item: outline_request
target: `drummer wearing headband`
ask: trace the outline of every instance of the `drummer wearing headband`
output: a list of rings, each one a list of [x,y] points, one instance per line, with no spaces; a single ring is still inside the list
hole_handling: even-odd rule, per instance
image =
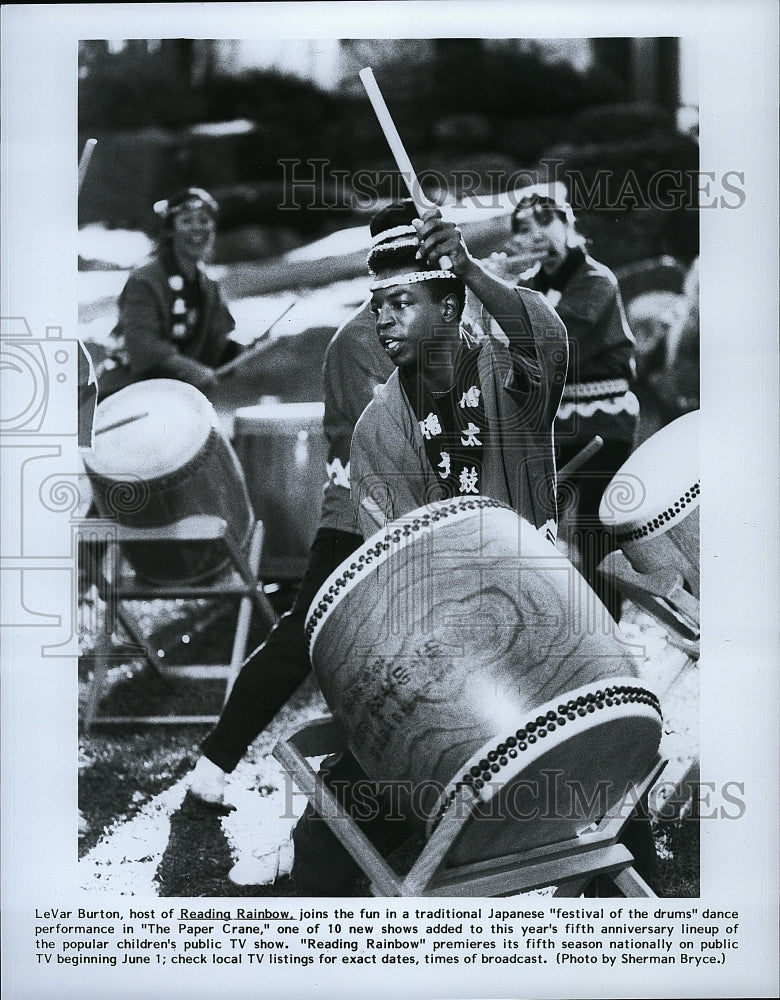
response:
[[[98,380],[101,399],[134,382],[155,377],[173,378],[187,382],[202,390],[209,388],[215,380],[214,369],[237,355],[241,347],[227,337],[236,326],[216,283],[206,275],[204,264],[213,247],[219,205],[207,191],[193,186],[155,204],[154,210],[162,224],[162,234],[158,248],[149,261],[132,272],[119,298],[119,320],[112,332],[113,350],[104,363]]]
[[[552,539],[556,536],[555,477],[552,429],[565,378],[567,358],[565,327],[542,295],[511,286],[492,275],[469,254],[458,228],[434,209],[409,224],[374,230],[374,244],[368,262],[373,277],[371,291],[378,338],[397,368],[356,425],[351,452],[353,495],[364,538],[388,522],[432,500],[481,494],[505,502]],[[481,337],[466,335],[461,323],[466,291],[481,305]],[[442,270],[441,258],[448,257],[451,267]]]
[[[309,669],[308,649],[303,628],[311,598],[333,569],[362,542],[348,492],[356,477],[349,458],[352,431],[361,412],[402,359],[387,338],[377,338],[377,320],[365,306],[334,337],[327,352],[324,373],[325,397],[325,428],[329,443],[329,481],[324,500],[321,527],[313,545],[309,565],[292,613],[284,616],[263,645],[245,663],[218,724],[206,740],[190,784],[191,793],[200,800],[221,808],[226,772],[231,772],[251,741]],[[537,463],[545,480],[539,484],[542,497],[535,498],[535,522],[544,527],[550,518],[548,503],[553,470],[549,430],[565,372],[565,343],[563,327],[539,295],[520,292],[487,276],[485,283],[494,293],[490,303],[497,313],[508,310],[510,329],[523,331],[517,336],[520,377],[512,382],[511,359],[504,358],[514,398],[522,400],[540,393],[543,405],[535,401],[528,411],[543,428],[536,446],[528,433],[529,445],[541,451]],[[461,345],[460,314],[464,297],[464,283],[453,273],[432,281],[437,268],[414,257],[420,245],[415,226],[422,225],[412,202],[404,202],[379,212],[370,225],[375,247],[392,239],[399,226],[412,254],[404,273],[411,267],[432,276],[408,286],[427,299],[434,288],[440,295],[430,295],[432,325],[419,330],[427,336],[442,333],[453,348]],[[308,809],[294,832],[295,858],[293,874],[299,886],[317,894],[343,892],[361,873],[316,814]],[[238,881],[267,882],[291,870],[290,844],[270,848],[251,872],[245,867],[230,876]],[[410,834],[405,823],[386,824],[379,820],[363,828],[384,854]],[[349,784],[363,776],[355,762],[348,756],[334,765],[334,779]],[[472,391],[468,398],[478,404],[467,408],[468,423],[482,422],[485,406]],[[479,354],[472,337],[464,333],[465,355],[473,361]],[[503,476],[502,496],[519,495],[520,490]],[[498,463],[488,462],[492,484],[498,489]],[[480,460],[475,459],[470,445],[468,470],[481,463],[485,450],[480,443]],[[523,302],[533,316],[544,321],[533,332]],[[538,365],[531,360],[548,350],[553,358]],[[446,300],[444,317],[434,304]],[[472,369],[467,364],[461,368],[467,378]],[[548,370],[551,378],[543,380],[539,373]],[[452,243],[457,236],[445,227]]]
[[[600,500],[608,484],[632,452],[640,404],[631,389],[636,377],[635,342],[626,320],[617,280],[612,272],[585,252],[585,239],[577,230],[571,206],[541,186],[518,203],[512,215],[512,247],[521,260],[535,259],[535,264],[519,276],[518,285],[542,292],[566,325],[570,351],[567,381],[555,425],[559,468],[567,463],[598,435],[605,442],[599,452],[569,479],[578,492],[573,534],[582,573],[617,622],[620,618],[621,604],[619,592],[597,573],[597,566],[614,546],[609,532],[601,525],[598,515]]]
[[[543,530],[547,527],[552,479],[552,425],[566,371],[566,344],[564,327],[539,295],[510,287],[486,274],[470,257],[456,228],[441,221],[437,211],[420,220],[409,203],[382,212],[371,225],[375,243],[370,259],[374,276],[372,303],[379,341],[396,368],[387,385],[377,388],[354,433],[347,478],[354,493],[374,502],[358,513],[362,533],[372,533],[379,517],[399,516],[420,505],[416,493],[431,485],[435,458],[423,443],[436,438],[435,423],[419,410],[420,400],[446,408],[445,395],[468,414],[458,436],[469,476],[451,475],[433,480],[438,489],[456,489],[464,481],[472,491],[471,470],[476,469],[478,488],[507,500]],[[315,895],[341,895],[351,890],[362,871],[310,804],[287,842],[256,853],[260,865],[239,884],[268,882],[291,872],[297,888]],[[410,836],[414,828],[396,816],[390,823],[380,797],[371,799],[362,770],[348,753],[324,762],[323,769],[327,782],[350,812],[355,805],[368,820],[359,820],[362,830],[385,857]],[[483,343],[464,333],[459,322],[466,287],[478,295],[491,313],[502,317],[505,334],[492,326]],[[346,342],[361,354],[344,358],[344,367],[364,368],[371,346],[352,337]],[[384,491],[385,507],[376,504],[376,490],[363,493],[367,480],[385,479],[395,489]],[[378,247],[401,237],[408,259]],[[379,438],[381,452],[374,460],[365,452],[373,437]],[[452,270],[445,273],[437,260],[444,253],[452,258]],[[353,787],[360,788],[360,800],[351,796]],[[462,378],[470,382],[459,397]]]
[[[491,275],[471,257],[456,226],[443,221],[437,209],[419,218],[410,202],[391,207],[371,221],[372,249],[368,259],[376,336],[396,368],[386,383],[380,386],[355,427],[350,454],[350,482],[361,534],[366,538],[384,524],[434,500],[450,496],[487,495],[506,502],[547,536],[555,530],[553,423],[565,378],[567,356],[565,328],[541,294],[511,286]],[[294,859],[291,872],[298,887],[313,893],[342,894],[349,891],[362,872],[310,804],[293,831]],[[384,857],[414,832],[408,821],[388,818],[381,795],[371,799],[364,773],[350,754],[343,754],[323,767],[327,782]],[[461,321],[468,290],[477,302],[469,302],[469,312],[480,319],[480,333]],[[450,258],[451,269],[440,266],[444,255]]]
[[[562,322],[539,292],[510,285],[491,275],[471,257],[456,226],[443,221],[436,209],[419,219],[378,218],[372,226],[373,248],[369,258],[373,310],[377,336],[397,369],[375,395],[355,427],[350,455],[351,488],[362,535],[367,538],[386,523],[439,498],[480,493],[506,502],[545,535],[555,526],[553,424],[565,381],[567,358],[566,332]],[[337,894],[349,891],[361,871],[310,804],[293,832],[294,853],[293,878],[302,890]],[[323,779],[384,857],[411,834],[409,823],[388,815],[380,797],[368,799],[365,775],[347,752],[323,767]],[[655,881],[654,848],[647,819],[630,820],[625,837],[645,878]],[[461,321],[466,290],[478,302],[469,306],[480,317],[481,337],[467,333]],[[452,264],[443,269],[441,259],[446,256]]]

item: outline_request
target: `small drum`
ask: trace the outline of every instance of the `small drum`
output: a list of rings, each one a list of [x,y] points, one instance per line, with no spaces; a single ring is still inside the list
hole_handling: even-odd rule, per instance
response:
[[[327,447],[323,430],[324,403],[318,402],[295,403],[273,403],[240,408],[235,412],[234,431],[234,447],[243,468],[253,508],[266,525],[260,575],[272,579],[301,579],[308,563],[309,550],[319,524],[327,458]]]
[[[461,863],[570,838],[598,817],[655,763],[661,734],[661,716],[657,698],[637,681],[636,664],[613,625],[600,633],[585,623],[596,597],[567,559],[511,509],[485,496],[434,503],[414,511],[374,535],[332,574],[311,603],[306,628],[314,670],[326,700],[347,734],[350,749],[371,780],[397,782],[404,813],[430,834],[460,788],[470,788],[474,805],[447,857]]]
[[[96,411],[94,449],[82,453],[100,515],[130,527],[161,527],[195,514],[217,515],[227,521],[238,544],[246,546],[255,521],[239,461],[220,431],[215,411],[202,392],[179,380],[155,379],[136,383],[121,390],[99,404]],[[230,562],[223,542],[156,542],[126,544],[122,549],[138,575],[153,583],[198,583],[220,573]]]
[[[635,570],[640,573],[649,573],[656,570],[674,568],[681,574],[688,589],[698,600],[700,571],[699,526],[700,483],[698,471],[699,413],[697,409],[680,417],[643,442],[618,471],[604,493],[599,510],[600,521],[615,531],[616,541]]]

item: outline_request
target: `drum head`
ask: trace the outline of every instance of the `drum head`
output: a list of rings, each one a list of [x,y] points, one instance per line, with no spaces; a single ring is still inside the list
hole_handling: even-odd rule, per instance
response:
[[[571,563],[514,511],[485,496],[430,504],[392,523],[366,541],[327,580],[312,602],[306,627],[313,667],[326,701],[346,733],[351,752],[371,780],[393,783],[405,816],[430,832],[441,814],[456,799],[458,788],[469,786],[478,801],[475,820],[470,812],[451,857],[459,862],[494,857],[523,846],[567,840],[613,805],[655,762],[661,734],[661,713],[656,697],[638,681],[637,650],[630,646]],[[557,772],[561,780],[560,800],[550,802],[541,781]],[[522,819],[535,805],[537,814],[532,823]]]
[[[131,474],[134,479],[153,480],[181,468],[196,456],[216,423],[216,414],[209,400],[196,388],[181,381],[169,379],[154,379],[136,383],[116,393],[98,405],[96,410],[94,448],[84,455],[85,463],[91,471],[108,479],[120,480]]]
[[[303,426],[310,425],[317,429],[321,428],[324,412],[324,403],[318,401],[294,403],[269,402],[236,409],[234,421],[234,432],[235,436],[269,433],[276,435],[292,434],[297,435]]]
[[[646,776],[650,765],[656,759],[661,729],[661,711],[656,697],[633,678],[613,678],[609,684],[579,689],[539,707],[532,721],[494,745],[486,745],[480,755],[474,755],[441,796],[427,828],[429,836],[443,812],[452,807],[457,790],[467,784],[476,796],[454,806],[469,814],[446,857],[452,864],[463,864],[569,840],[599,820]]]
[[[663,534],[698,507],[700,498],[698,459],[699,441],[699,411],[693,411],[677,419],[648,439],[635,451],[618,471],[604,493],[599,510],[600,521],[608,527],[615,527],[623,533],[630,531],[641,534]]]

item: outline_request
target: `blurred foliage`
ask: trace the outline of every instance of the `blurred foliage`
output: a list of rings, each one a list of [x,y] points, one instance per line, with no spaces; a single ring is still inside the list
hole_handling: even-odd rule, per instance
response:
[[[454,171],[468,169],[479,177],[471,189],[482,194],[513,187],[512,176],[545,175],[544,160],[556,160],[561,174],[576,173],[587,191],[601,171],[610,170],[614,179],[633,173],[642,200],[657,170],[697,170],[698,144],[676,131],[672,113],[655,105],[625,103],[628,70],[619,38],[589,70],[578,70],[565,61],[551,61],[531,39],[515,48],[490,45],[481,39],[441,39],[428,42],[396,40],[383,49],[368,40],[344,42],[345,82],[336,92],[325,91],[308,81],[273,70],[253,70],[231,75],[217,69],[214,47],[206,40],[129,40],[119,45],[97,40],[79,43],[79,105],[80,147],[90,134],[100,139],[79,207],[80,224],[104,220],[114,226],[156,231],[150,205],[180,186],[193,183],[212,189],[222,202],[222,231],[244,226],[289,227],[307,239],[362,221],[342,179],[360,171],[383,172],[374,190],[379,198],[393,197],[398,186],[387,144],[352,69],[382,54],[375,73],[417,171],[439,170],[451,185]],[[696,193],[673,211],[657,211],[630,204],[575,205],[584,230],[604,260],[614,266],[667,252],[690,260],[699,251]],[[312,178],[311,199],[303,190],[303,212],[284,211],[292,178]],[[328,161],[316,179],[313,161]],[[218,125],[244,120],[245,128]],[[332,172],[343,171],[340,190]]]
[[[312,143],[327,128],[339,99],[309,82],[273,70],[251,71],[232,76],[216,73],[190,39],[155,40],[129,40],[120,51],[101,40],[81,41],[79,49],[79,119],[81,128],[123,129],[149,127],[173,127],[200,122],[243,117],[290,131]],[[523,115],[570,113],[591,105],[620,100],[624,88],[620,79],[600,66],[582,72],[563,62],[549,63],[537,51],[486,50],[478,39],[445,39],[436,41],[431,61],[422,77],[419,60],[399,42],[397,56],[382,70],[380,83],[392,91],[394,102],[409,103],[416,116],[424,121],[449,114],[474,112],[494,118]]]
[[[185,39],[157,42],[150,52],[148,42],[130,41],[120,53],[110,53],[104,42],[81,42],[80,50],[79,122],[81,131],[121,131],[133,129],[179,129],[201,123],[247,119],[255,124],[263,137],[263,143],[255,143],[252,152],[256,158],[266,146],[268,163],[275,162],[281,149],[290,149],[289,155],[299,155],[304,146],[310,150],[312,137],[332,116],[330,96],[298,78],[273,71],[254,71],[235,76],[215,75],[209,71],[196,73]]]
[[[79,121],[82,128],[95,130],[136,128],[150,125],[169,127],[199,120],[202,98],[190,84],[187,40],[165,40],[157,42],[130,39],[119,52],[104,40],[87,40],[79,42]]]
[[[550,62],[532,48],[527,51],[484,49],[478,39],[447,39],[438,41],[432,72],[434,83],[432,95],[434,105],[440,113],[473,111],[502,117],[515,115],[520,111],[529,116],[573,111],[594,104],[620,100],[624,92],[624,85],[620,79],[602,67],[596,66],[586,71],[579,71],[568,63],[559,61]]]

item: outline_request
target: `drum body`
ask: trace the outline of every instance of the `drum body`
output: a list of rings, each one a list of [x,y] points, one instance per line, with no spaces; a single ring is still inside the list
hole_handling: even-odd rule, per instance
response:
[[[515,512],[486,497],[436,503],[413,512],[374,535],[327,580],[311,605],[306,626],[314,669],[326,700],[346,731],[351,751],[372,780],[395,782],[406,815],[430,833],[461,787],[469,787],[474,808],[447,856],[458,864],[569,838],[600,815],[646,773],[655,760],[662,729],[657,698],[638,682],[635,661],[613,625],[600,633],[587,625],[596,597],[571,564]]]
[[[177,380],[156,379],[139,382],[122,389],[97,406],[95,429],[95,447],[82,455],[93,488],[95,504],[101,516],[129,527],[157,527],[169,525],[189,515],[206,514],[224,518],[240,546],[246,546],[255,520],[238,459],[219,429],[216,414],[206,397],[191,385]],[[198,583],[220,574],[230,562],[223,542],[163,542],[126,544],[122,549],[138,575],[155,584]]]
[[[240,408],[235,412],[234,431],[234,447],[243,468],[253,509],[265,524],[265,536],[260,575],[272,579],[301,579],[308,562],[309,550],[319,524],[327,458],[327,448],[322,425],[324,406],[321,402],[299,403],[273,403]]]
[[[618,471],[605,491],[600,505],[599,516],[603,523],[615,531],[616,541],[635,570],[640,573],[650,573],[656,570],[674,568],[679,572],[691,593],[698,599],[700,587],[699,515],[700,491],[698,464],[699,411],[693,411],[676,419],[644,442]]]

